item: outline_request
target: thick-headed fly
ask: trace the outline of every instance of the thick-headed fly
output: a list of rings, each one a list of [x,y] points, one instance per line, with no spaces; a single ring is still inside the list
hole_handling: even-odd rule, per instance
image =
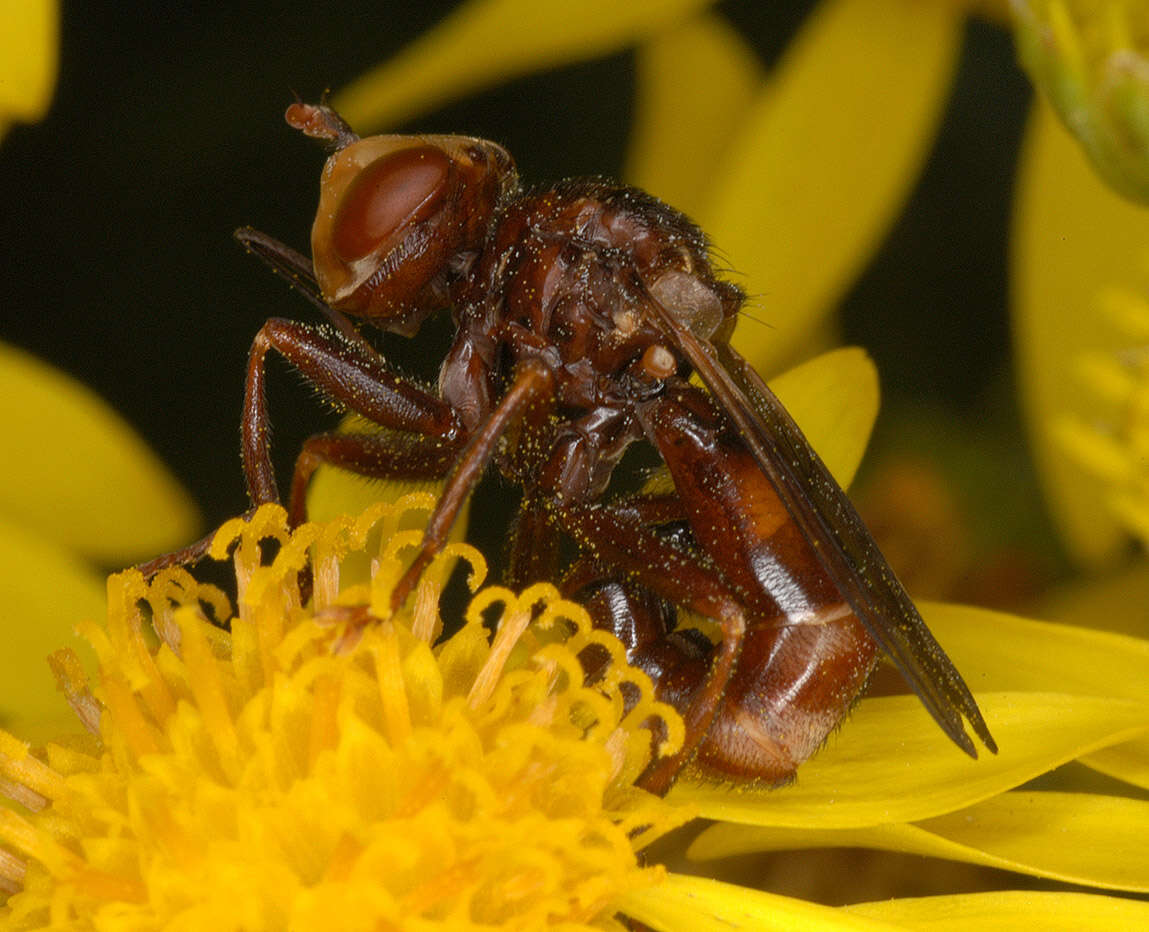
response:
[[[687,762],[729,778],[784,782],[815,751],[854,703],[881,651],[893,662],[947,735],[970,756],[977,756],[963,719],[990,750],[997,749],[970,691],[927,627],[843,492],[774,394],[728,343],[744,294],[715,275],[703,233],[683,215],[643,191],[598,179],[570,180],[534,191],[521,190],[510,154],[494,143],[462,136],[356,136],[332,108],[295,103],[286,111],[289,124],[334,148],[322,173],[311,260],[252,229],[239,231],[240,240],[310,297],[331,323],[320,326],[273,318],[261,328],[250,350],[242,422],[243,468],[254,505],[281,500],[268,451],[269,421],[264,389],[266,353],[274,349],[333,402],[385,428],[378,434],[326,432],[307,439],[296,465],[287,502],[291,523],[303,522],[308,481],[323,462],[370,477],[446,481],[416,557],[394,592],[396,606],[407,598],[484,471],[493,463],[524,491],[510,540],[509,584],[562,579],[565,593],[585,604],[597,625],[614,632],[685,720],[685,745],[676,755],[654,759],[641,782],[663,794]],[[456,331],[433,392],[399,376],[351,320],[412,337],[428,314],[449,307]],[[673,483],[669,491],[610,495],[612,472],[632,442],[653,446]],[[679,609],[709,617],[722,631],[717,645],[675,626]],[[148,570],[197,558],[202,544],[149,563]],[[573,542],[577,557],[563,567],[563,539]]]

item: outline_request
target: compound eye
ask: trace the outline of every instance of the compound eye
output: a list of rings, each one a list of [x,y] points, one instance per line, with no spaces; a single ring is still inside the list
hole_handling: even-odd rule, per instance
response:
[[[416,223],[432,214],[445,198],[452,161],[441,149],[431,146],[419,146],[400,150],[379,158],[362,169],[344,192],[333,226],[332,240],[336,253],[345,261],[352,262],[368,255],[403,227]]]

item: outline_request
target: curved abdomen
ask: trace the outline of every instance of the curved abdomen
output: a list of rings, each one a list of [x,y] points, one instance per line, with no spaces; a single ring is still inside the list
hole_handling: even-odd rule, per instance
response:
[[[772,485],[708,396],[685,385],[650,406],[641,419],[667,465],[695,543],[745,608],[748,626],[737,665],[712,725],[694,760],[699,767],[722,774],[777,783],[791,779],[797,766],[813,754],[848,711],[863,688],[876,659],[876,645],[824,571],[814,551],[786,511]],[[648,670],[662,686],[662,698],[684,710],[709,661],[708,650],[684,635],[657,634],[658,624],[632,625],[633,661]],[[632,593],[629,602],[634,610],[643,612],[642,597]]]

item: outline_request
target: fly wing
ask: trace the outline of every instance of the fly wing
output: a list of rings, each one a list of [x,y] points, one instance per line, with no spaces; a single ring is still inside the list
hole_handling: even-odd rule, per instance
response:
[[[966,683],[929,630],[849,500],[779,400],[749,364],[728,345],[713,346],[684,327],[665,307],[651,297],[654,313],[664,331],[688,360],[723,408],[837,588],[872,637],[900,671],[946,734],[969,755],[977,757],[976,749],[964,726],[963,715],[987,748],[996,753],[996,744]]]

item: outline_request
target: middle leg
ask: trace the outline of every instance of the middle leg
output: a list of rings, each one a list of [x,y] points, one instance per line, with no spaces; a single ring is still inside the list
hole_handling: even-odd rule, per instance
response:
[[[312,476],[319,466],[326,464],[369,478],[389,480],[440,480],[446,477],[457,459],[462,446],[460,439],[450,440],[433,435],[401,434],[396,432],[376,433],[351,433],[329,432],[314,435],[306,441],[296,461],[289,498],[288,512],[290,526],[295,527],[306,521],[306,495]]]
[[[265,362],[267,351],[274,349],[329,399],[381,426],[404,432],[462,442],[463,427],[448,404],[393,372],[381,356],[326,329],[283,319],[271,319],[262,327],[253,342],[248,361],[241,428],[244,471],[253,506],[280,500],[270,457],[270,422],[265,389]]]

